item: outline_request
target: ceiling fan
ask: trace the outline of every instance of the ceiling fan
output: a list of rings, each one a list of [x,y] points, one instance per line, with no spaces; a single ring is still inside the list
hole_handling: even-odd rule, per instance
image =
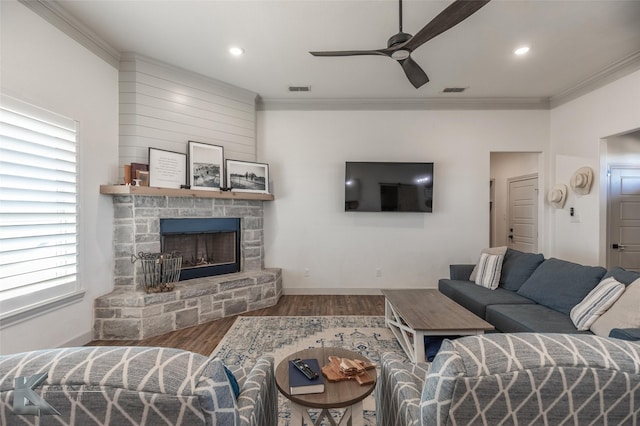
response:
[[[377,55],[387,56],[397,61],[402,67],[406,75],[415,88],[419,88],[430,80],[422,69],[410,56],[412,52],[426,42],[461,22],[473,14],[491,0],[456,0],[426,25],[414,36],[403,32],[402,23],[402,0],[399,0],[399,32],[389,38],[386,48],[374,50],[321,51],[309,52],[315,56],[325,57],[336,56]]]

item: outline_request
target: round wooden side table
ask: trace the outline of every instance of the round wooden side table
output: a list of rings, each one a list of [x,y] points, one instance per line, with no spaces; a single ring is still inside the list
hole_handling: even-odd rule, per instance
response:
[[[376,383],[376,374],[374,369],[368,373],[375,379],[371,384],[361,385],[355,380],[350,380],[338,382],[329,382],[324,376],[325,392],[318,394],[290,395],[289,390],[289,361],[296,358],[307,359],[317,359],[321,368],[329,362],[329,356],[334,356],[342,358],[357,359],[367,362],[370,360],[355,352],[340,348],[328,348],[324,347],[303,350],[293,353],[281,361],[276,368],[276,384],[279,390],[291,403],[291,425],[304,425],[304,421],[310,424],[319,424],[325,416],[332,424],[347,425],[350,419],[352,426],[363,425],[363,400],[374,391]],[[329,408],[346,408],[340,420],[336,424],[329,413]],[[322,410],[317,419],[317,423],[313,422],[307,410],[311,408]]]

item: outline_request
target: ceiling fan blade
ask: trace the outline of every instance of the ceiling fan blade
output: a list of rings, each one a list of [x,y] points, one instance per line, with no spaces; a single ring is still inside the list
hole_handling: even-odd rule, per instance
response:
[[[402,48],[412,51],[433,38],[458,24],[473,14],[491,0],[456,0],[432,20],[408,41]]]
[[[314,56],[327,57],[347,56],[370,55],[380,55],[389,56],[389,55],[380,50],[355,50],[351,51],[316,51],[308,52]]]
[[[398,61],[402,67],[405,73],[409,80],[416,89],[427,83],[430,80],[426,74],[418,64],[409,56],[405,59]]]

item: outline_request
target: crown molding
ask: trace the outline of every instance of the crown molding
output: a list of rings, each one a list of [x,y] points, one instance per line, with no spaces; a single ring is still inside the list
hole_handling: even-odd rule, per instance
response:
[[[119,67],[120,53],[84,24],[64,10],[55,0],[17,0],[51,24],[85,47],[112,66],[117,69]]]
[[[257,110],[263,111],[286,110],[502,110],[549,110],[549,102],[547,98],[498,98],[452,98],[438,97],[436,98],[399,98],[395,99],[379,98],[353,98],[349,99],[331,98],[300,99],[274,98],[258,99]]]
[[[550,107],[554,108],[566,103],[595,90],[640,69],[640,51],[638,51],[606,67],[597,73],[585,79],[571,87],[549,98]]]

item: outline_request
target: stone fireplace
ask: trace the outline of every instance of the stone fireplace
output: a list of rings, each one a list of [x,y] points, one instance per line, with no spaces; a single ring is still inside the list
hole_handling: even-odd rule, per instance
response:
[[[114,291],[95,300],[94,339],[141,339],[240,313],[275,305],[283,291],[280,269],[264,269],[263,220],[263,201],[186,196],[118,195],[113,196],[114,208]],[[162,251],[180,251],[187,266],[181,273],[181,280],[176,285],[174,291],[148,294],[143,291],[143,276],[139,262],[132,263],[132,254]]]

